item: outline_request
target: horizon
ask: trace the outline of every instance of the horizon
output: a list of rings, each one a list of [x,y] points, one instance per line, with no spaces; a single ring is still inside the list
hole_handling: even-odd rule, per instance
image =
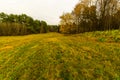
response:
[[[9,14],[25,14],[32,17],[33,19],[37,19],[41,21],[42,20],[47,22],[47,24],[52,25],[58,25],[60,21],[59,17],[64,13],[69,12],[71,12],[72,11],[79,0],[69,0],[69,4],[68,1],[62,0],[59,1],[55,0],[50,1],[48,0],[30,0],[32,1],[27,0],[23,1],[24,0],[15,0],[11,1],[7,0],[0,0],[1,5],[0,6],[1,7],[0,12],[3,12]]]

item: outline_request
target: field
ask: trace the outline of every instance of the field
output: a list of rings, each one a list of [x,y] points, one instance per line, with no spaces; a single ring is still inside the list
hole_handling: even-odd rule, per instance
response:
[[[81,34],[67,35],[56,33],[51,33],[41,34],[22,36],[6,36],[8,37],[2,36],[0,38],[0,80],[120,80],[120,31],[116,30],[112,30],[114,31],[106,31],[102,32],[98,31],[94,32],[89,32]]]

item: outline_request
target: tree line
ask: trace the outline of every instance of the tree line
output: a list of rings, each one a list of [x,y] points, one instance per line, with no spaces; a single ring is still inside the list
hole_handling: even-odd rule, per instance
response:
[[[84,32],[95,31],[99,30],[99,31],[116,29],[120,29],[120,0],[80,0],[75,6],[72,12],[71,10],[71,13],[65,13],[61,16],[60,17],[61,21],[60,22],[60,32],[63,33],[80,33]]]
[[[42,33],[46,33],[50,31],[54,31],[52,32],[58,31],[55,29],[57,28],[51,25],[48,25],[45,21],[35,20],[31,17],[26,15],[26,14],[17,15],[15,14],[9,14],[9,15],[3,12],[1,12],[0,15],[0,36],[7,36],[22,35],[33,34]]]

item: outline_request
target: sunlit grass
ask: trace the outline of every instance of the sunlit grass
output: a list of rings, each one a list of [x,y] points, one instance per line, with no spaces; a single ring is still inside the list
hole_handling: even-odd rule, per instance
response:
[[[35,35],[21,36],[3,37],[5,36],[0,37],[0,80],[120,80],[120,44],[119,42],[120,32],[116,30],[112,31],[97,32],[83,33],[85,34],[68,35],[66,36],[62,34],[54,33],[41,34]],[[114,37],[118,38],[117,42]]]

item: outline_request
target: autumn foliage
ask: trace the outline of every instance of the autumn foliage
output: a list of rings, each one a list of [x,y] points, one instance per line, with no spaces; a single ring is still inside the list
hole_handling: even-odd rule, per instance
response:
[[[120,13],[120,5],[119,0],[80,0],[71,13],[65,13],[61,16],[60,17],[61,21],[60,26],[61,24],[60,31],[63,33],[77,33],[93,31],[99,31],[97,30],[101,31],[106,30],[119,29],[120,23],[119,15]]]

